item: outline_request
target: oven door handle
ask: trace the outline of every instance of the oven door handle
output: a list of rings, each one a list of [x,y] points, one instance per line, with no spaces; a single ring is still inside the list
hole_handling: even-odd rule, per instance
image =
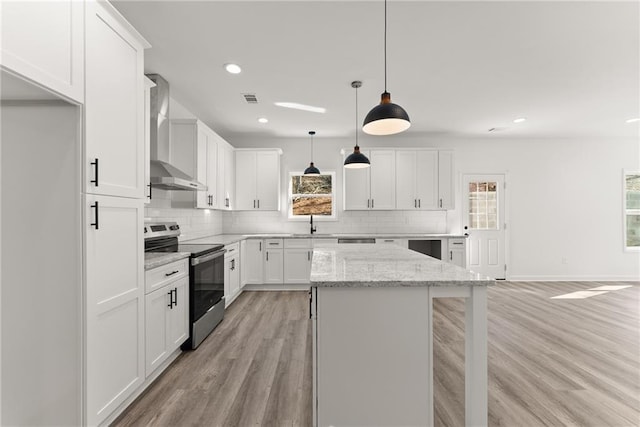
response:
[[[195,266],[199,264],[213,259],[218,257],[223,256],[226,251],[225,249],[219,251],[192,259],[191,262],[191,266]]]

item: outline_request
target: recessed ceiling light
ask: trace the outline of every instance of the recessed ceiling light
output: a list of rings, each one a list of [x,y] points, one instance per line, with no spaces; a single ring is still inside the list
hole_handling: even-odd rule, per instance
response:
[[[263,117],[259,118],[258,117],[258,122],[263,124],[268,123],[268,119]]]
[[[326,109],[325,108],[306,105],[297,103],[289,102],[275,102],[274,104],[277,106],[282,107],[301,110],[306,111],[320,113],[325,113]]]
[[[633,118],[626,120],[626,123],[632,123],[640,121],[640,118]]]
[[[242,71],[240,66],[236,64],[230,63],[228,63],[224,65],[225,70],[230,73],[233,74],[238,74]]]
[[[513,119],[513,123],[521,123],[527,120],[525,119],[527,118],[522,117],[520,118],[518,118],[514,120]]]

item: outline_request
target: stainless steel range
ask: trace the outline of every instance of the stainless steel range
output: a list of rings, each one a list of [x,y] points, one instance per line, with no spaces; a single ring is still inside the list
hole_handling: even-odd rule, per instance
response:
[[[183,344],[182,349],[195,349],[213,330],[223,320],[225,303],[224,288],[224,244],[186,244],[177,242],[180,231],[179,225],[174,222],[158,222],[156,223],[146,223],[144,228],[145,252],[185,252],[190,254],[189,298],[190,338]]]

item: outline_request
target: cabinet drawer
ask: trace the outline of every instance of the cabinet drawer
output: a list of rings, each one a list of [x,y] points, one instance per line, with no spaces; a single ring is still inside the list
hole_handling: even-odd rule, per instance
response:
[[[448,239],[448,244],[449,250],[460,249],[464,249],[465,247],[465,243],[466,239],[464,238],[452,238]]]
[[[277,239],[265,239],[265,245],[266,249],[282,249],[283,247],[283,239],[279,238]]]
[[[310,248],[312,247],[312,243],[311,239],[303,238],[300,239],[294,238],[290,239],[284,239],[284,248]]]
[[[240,251],[239,246],[239,242],[237,242],[232,244],[226,245],[225,246],[226,253],[225,254],[225,258],[229,258],[231,257],[238,256]]]
[[[160,288],[170,282],[188,275],[189,273],[189,269],[188,258],[180,260],[146,271],[145,276],[145,293],[148,293]]]

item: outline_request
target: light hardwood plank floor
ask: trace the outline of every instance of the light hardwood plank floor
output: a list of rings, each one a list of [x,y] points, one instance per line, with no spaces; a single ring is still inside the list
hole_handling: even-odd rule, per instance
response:
[[[500,282],[488,291],[489,426],[640,426],[640,283],[611,282]],[[114,426],[311,426],[311,342],[307,292],[245,292],[228,308],[224,320],[196,351],[183,353],[115,422]],[[434,308],[434,358],[435,422],[437,426],[464,426],[464,304],[460,298],[435,299]],[[631,285],[627,288],[581,299],[551,299],[559,295],[591,289],[602,285]]]

